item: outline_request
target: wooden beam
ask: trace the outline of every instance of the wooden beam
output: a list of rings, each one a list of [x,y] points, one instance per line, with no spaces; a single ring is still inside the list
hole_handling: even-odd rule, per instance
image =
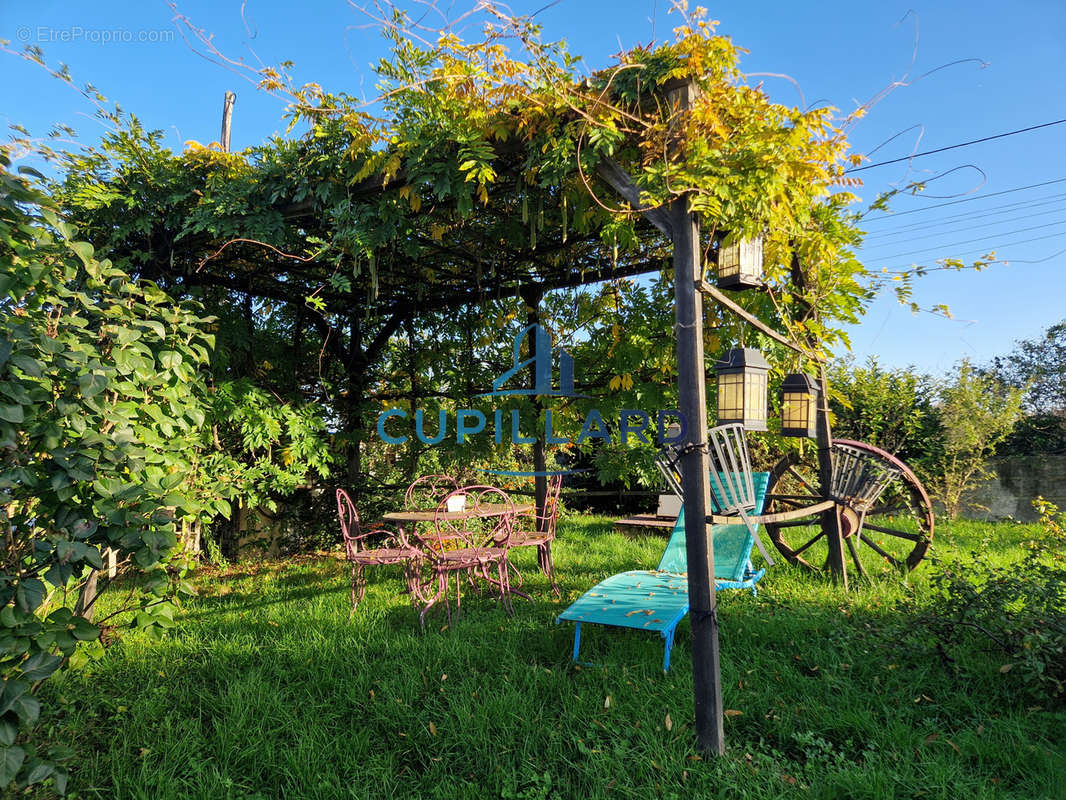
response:
[[[626,200],[634,210],[640,213],[666,236],[672,236],[671,223],[671,215],[662,207],[652,207],[642,206],[640,199],[640,190],[629,175],[617,163],[610,159],[604,159],[597,166],[597,174]]]
[[[764,334],[806,357],[820,360],[817,354],[809,352],[788,338],[771,328],[726,295],[716,287],[700,278],[698,283],[699,290],[730,310]]]

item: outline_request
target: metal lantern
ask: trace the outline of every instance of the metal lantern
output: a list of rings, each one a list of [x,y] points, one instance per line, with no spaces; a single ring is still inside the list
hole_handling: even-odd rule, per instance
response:
[[[818,385],[808,374],[788,374],[781,385],[781,436],[816,438],[817,432],[817,412],[820,394]]]
[[[767,431],[767,386],[769,365],[760,351],[750,348],[734,348],[727,352],[724,358],[716,363],[715,369],[717,376],[717,424],[740,423],[746,430]]]
[[[723,289],[741,290],[762,287],[763,263],[762,238],[756,237],[752,239],[739,239],[728,244],[724,242],[720,245],[718,253],[717,286]]]

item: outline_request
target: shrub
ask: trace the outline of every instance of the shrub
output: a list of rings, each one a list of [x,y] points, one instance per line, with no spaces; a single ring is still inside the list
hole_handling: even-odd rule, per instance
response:
[[[919,615],[919,630],[931,636],[944,658],[958,668],[962,657],[975,645],[996,654],[1004,660],[1000,671],[1017,676],[1036,697],[1060,702],[1066,698],[1066,517],[1051,503],[1038,499],[1034,504],[1041,516],[1041,523],[1046,533],[1042,538],[1028,543],[1028,552],[1022,559],[1004,565],[992,563],[987,546],[974,551],[967,562],[940,566],[931,578],[936,593],[931,606]]]

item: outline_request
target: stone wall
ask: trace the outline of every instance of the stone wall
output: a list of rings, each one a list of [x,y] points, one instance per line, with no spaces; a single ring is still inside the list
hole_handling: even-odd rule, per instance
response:
[[[963,515],[969,518],[986,519],[1003,519],[1009,517],[1021,521],[1035,521],[1037,516],[1032,506],[1033,499],[1040,496],[1054,503],[1061,509],[1066,510],[1066,453],[1057,455],[1015,456],[996,460],[995,466],[996,474],[973,492],[969,501],[987,509],[972,508]]]

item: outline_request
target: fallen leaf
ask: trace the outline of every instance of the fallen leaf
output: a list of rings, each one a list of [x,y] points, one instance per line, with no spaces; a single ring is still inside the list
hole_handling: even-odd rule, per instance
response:
[[[939,737],[939,733],[935,733],[928,735],[925,739],[925,744],[929,744],[934,741],[936,741]]]
[[[605,697],[605,698],[603,706],[604,709],[609,709],[611,704],[611,699],[609,695]]]
[[[982,734],[984,730],[983,724],[979,724],[976,731],[978,735]]]
[[[441,679],[440,679],[442,682],[447,680],[448,676],[447,674],[442,674]]]
[[[369,695],[370,699],[374,699],[375,697],[375,692],[372,688],[370,691],[369,689]]]
[[[951,740],[949,739],[944,740],[954,749],[956,753],[961,755],[961,751],[960,747]]]
[[[727,717],[734,717],[743,715],[744,711],[733,709],[727,709],[722,713]]]
[[[428,726],[431,734],[435,737],[437,736],[437,729],[434,723],[431,721]]]
[[[781,778],[791,785],[796,783],[796,778],[786,773],[782,773]]]
[[[668,712],[665,717],[665,725],[667,732],[672,731],[673,725],[671,717]]]
[[[1007,673],[1013,668],[1013,664],[1008,663],[1003,665],[999,669],[999,673]]]

